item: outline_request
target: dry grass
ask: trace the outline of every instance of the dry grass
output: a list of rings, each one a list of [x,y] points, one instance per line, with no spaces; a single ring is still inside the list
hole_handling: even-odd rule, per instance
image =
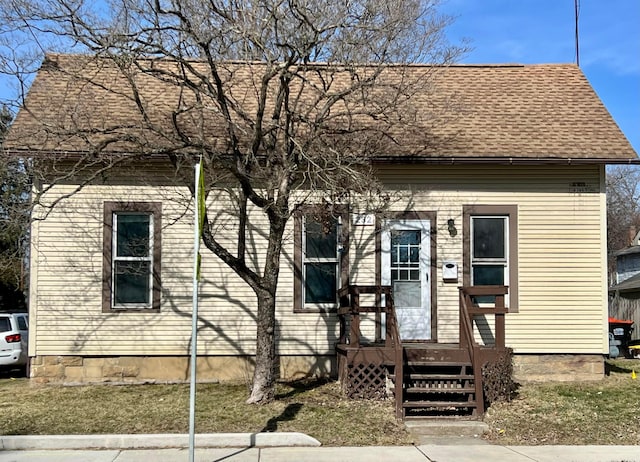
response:
[[[594,383],[562,383],[530,384],[522,386],[516,399],[510,403],[495,403],[484,418],[491,430],[486,436],[490,441],[501,444],[640,444],[640,360],[619,360],[611,363],[611,376]],[[265,406],[246,405],[247,385],[199,384],[197,391],[196,431],[201,433],[224,432],[297,431],[316,437],[324,445],[388,445],[411,444],[411,438],[402,425],[395,420],[392,402],[346,400],[335,382],[306,382],[279,385],[277,401]],[[27,379],[2,379],[0,383],[0,408],[4,411],[0,426],[0,434],[10,435],[15,434],[186,433],[188,429],[188,385],[77,386],[73,387],[31,385]],[[639,376],[636,380],[631,380],[631,372],[634,367]]]
[[[279,385],[277,401],[265,406],[246,405],[247,389],[245,385],[202,384],[197,387],[196,431],[200,433],[221,432],[297,431],[316,437],[323,445],[387,445],[410,444],[411,440],[403,425],[395,421],[392,402],[347,401],[336,383],[309,382]],[[185,385],[78,386],[72,387],[30,385],[26,379],[0,380],[0,408],[4,409],[3,418],[0,422],[0,435],[26,434],[175,433],[186,433],[188,429],[189,387]]]
[[[586,383],[563,383],[529,384],[521,387],[515,400],[509,403],[496,403],[488,411],[484,420],[490,425],[490,432],[486,437],[493,442],[501,444],[524,445],[551,444],[640,444],[640,360],[619,360],[611,363],[612,374],[601,381]],[[630,373],[634,368],[639,377],[633,381]]]

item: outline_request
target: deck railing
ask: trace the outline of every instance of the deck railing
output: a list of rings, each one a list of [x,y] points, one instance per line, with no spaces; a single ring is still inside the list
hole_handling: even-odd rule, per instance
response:
[[[477,413],[484,414],[484,397],[482,381],[482,366],[479,353],[481,346],[475,339],[473,324],[475,315],[494,315],[495,319],[494,328],[494,349],[505,348],[505,315],[507,311],[505,304],[505,296],[508,292],[508,286],[468,286],[459,288],[460,302],[460,347],[468,350],[474,373],[474,378],[477,406]],[[476,302],[476,297],[495,297],[495,301],[492,306],[482,307]]]
[[[395,402],[397,418],[402,418],[404,352],[394,305],[391,286],[372,286],[350,285],[339,290],[340,304],[338,311],[340,330],[338,344],[354,349],[365,347],[381,348],[382,340],[380,325],[383,313],[385,318],[384,350],[393,354],[395,383]],[[482,363],[489,350],[503,349],[505,345],[505,315],[508,311],[505,305],[505,296],[508,292],[508,286],[474,286],[459,288],[460,304],[460,338],[460,348],[467,349],[474,373],[475,392],[478,414],[484,413],[484,399],[482,373]],[[495,317],[494,327],[494,345],[479,344],[474,333],[474,317],[491,315]],[[360,327],[362,314],[374,314],[377,322],[375,338],[373,343],[364,344]],[[373,296],[374,300],[372,305],[361,305],[361,295]],[[478,297],[490,297],[494,300],[486,307],[478,303]]]
[[[361,314],[366,313],[374,313],[378,324],[381,320],[381,314],[385,313],[385,336],[384,340],[385,348],[393,349],[394,359],[394,377],[396,417],[401,418],[402,412],[403,378],[403,350],[394,306],[391,286],[375,286],[349,285],[339,290],[340,304],[338,314],[340,325],[340,334],[338,343],[347,344],[351,347],[357,348],[361,346],[361,332],[360,328]],[[374,305],[361,305],[360,294],[375,295]],[[376,328],[375,343],[381,343],[380,333],[381,329]],[[347,334],[347,318],[350,318],[349,329]]]

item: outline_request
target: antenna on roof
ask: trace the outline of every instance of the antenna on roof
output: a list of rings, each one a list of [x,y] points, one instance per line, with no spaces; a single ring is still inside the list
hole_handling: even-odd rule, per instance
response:
[[[576,63],[578,67],[580,66],[579,49],[579,21],[580,4],[580,0],[574,0],[575,20],[575,53]]]

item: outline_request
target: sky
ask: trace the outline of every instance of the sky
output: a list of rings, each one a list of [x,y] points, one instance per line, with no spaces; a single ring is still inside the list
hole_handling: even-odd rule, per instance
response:
[[[515,63],[525,64],[542,63],[576,63],[575,30],[575,9],[574,0],[445,0],[441,12],[457,17],[448,30],[448,38],[455,43],[466,37],[471,41],[472,50],[459,62],[471,64]],[[579,0],[579,63],[582,70],[613,117],[636,151],[640,154],[640,0]]]

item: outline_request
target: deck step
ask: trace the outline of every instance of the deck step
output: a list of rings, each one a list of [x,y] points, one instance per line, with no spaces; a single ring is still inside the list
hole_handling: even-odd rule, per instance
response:
[[[474,375],[444,374],[440,374],[418,373],[409,373],[405,375],[407,378],[417,380],[474,380]]]
[[[463,393],[468,394],[475,393],[475,388],[457,388],[449,387],[451,388],[444,387],[440,388],[432,387],[407,387],[405,391],[410,394],[414,394],[433,393],[433,394],[440,393],[446,393],[450,394],[459,393]]]
[[[410,361],[406,361],[406,365],[410,367],[417,367],[415,366],[422,367],[470,367],[473,365],[469,362],[455,361],[419,361],[414,360]]]
[[[402,404],[403,408],[419,408],[423,409],[428,408],[472,408],[477,407],[476,401],[407,401]]]

